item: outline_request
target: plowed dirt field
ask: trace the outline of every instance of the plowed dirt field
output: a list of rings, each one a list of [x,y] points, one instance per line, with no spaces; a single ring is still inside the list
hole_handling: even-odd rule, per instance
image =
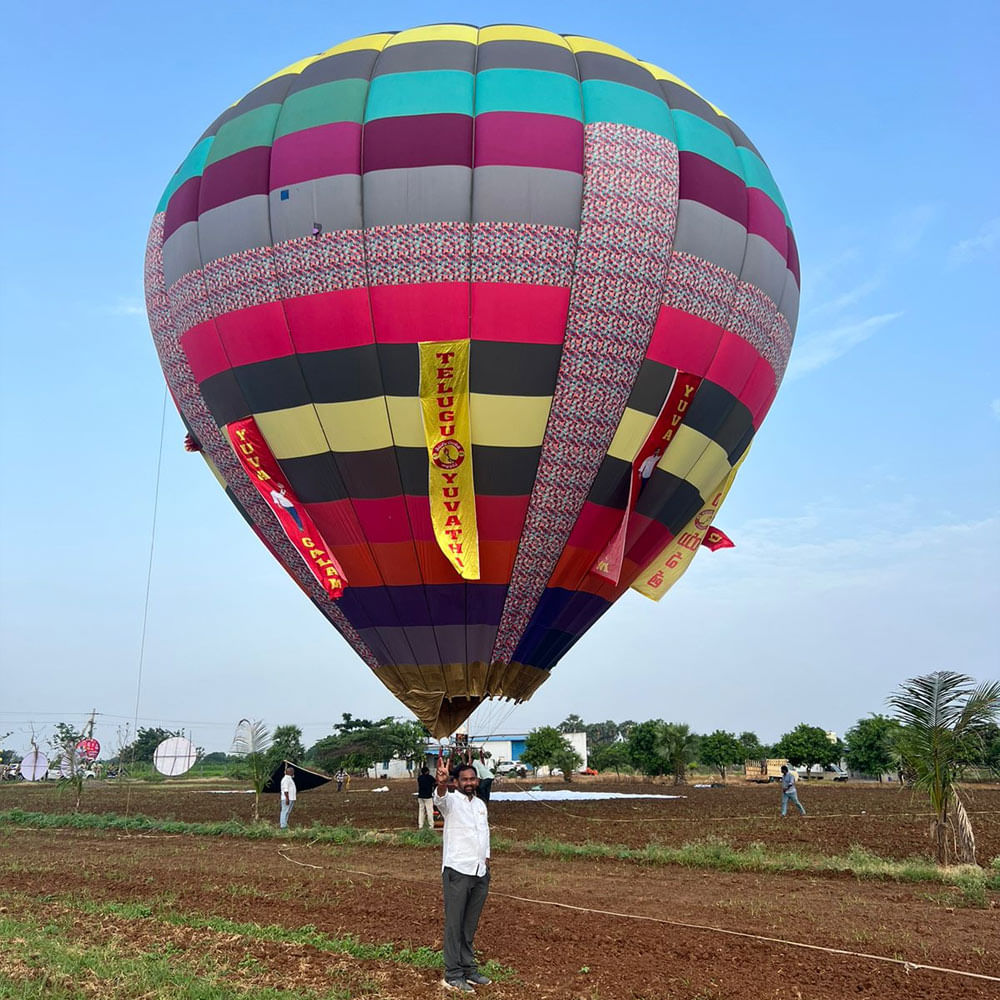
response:
[[[862,784],[833,785],[816,782],[799,786],[809,816],[779,818],[777,788],[733,783],[724,788],[681,788],[682,799],[491,803],[490,818],[495,840],[492,887],[476,942],[483,955],[509,969],[503,980],[477,992],[497,1000],[552,998],[579,1000],[818,998],[991,998],[1000,997],[1000,983],[929,968],[1000,977],[1000,894],[987,892],[986,905],[965,906],[955,890],[936,884],[861,880],[848,875],[705,870],[603,858],[552,858],[528,848],[539,837],[572,844],[677,845],[714,838],[736,847],[755,843],[811,855],[845,855],[855,844],[889,859],[928,854],[926,803],[906,789]],[[352,958],[304,943],[239,932],[246,923],[292,931],[311,926],[324,935],[376,944],[440,948],[440,851],[434,843],[402,847],[380,842],[340,846],[291,840],[45,829],[0,823],[0,914],[69,924],[79,939],[111,941],[125,953],[167,952],[180,968],[209,960],[235,996],[250,986],[402,1000],[441,996],[440,973],[390,960]],[[81,811],[187,820],[250,819],[251,795],[213,793],[211,782],[123,786],[88,782]],[[329,786],[301,795],[291,823],[300,830],[316,823],[389,833],[416,827],[416,808],[411,783],[356,781],[348,794]],[[1000,853],[1000,788],[978,786],[967,795],[983,864]],[[70,813],[73,800],[55,788],[18,783],[0,785],[0,810]],[[28,981],[33,973],[16,947],[0,947],[0,983]],[[672,785],[615,784],[597,778],[545,787],[673,793]],[[268,817],[276,820],[277,800],[265,797]],[[103,995],[81,983],[79,996]]]

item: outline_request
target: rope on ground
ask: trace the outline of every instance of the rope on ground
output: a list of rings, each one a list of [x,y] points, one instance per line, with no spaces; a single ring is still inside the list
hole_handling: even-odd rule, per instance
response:
[[[490,895],[536,905],[548,906],[591,914],[614,917],[622,919],[651,922],[698,931],[725,935],[769,943],[901,966],[907,973],[922,970],[1000,983],[1000,977],[963,970],[912,962],[887,956],[864,953],[775,937],[659,917],[586,907],[544,899],[520,896],[491,889]],[[334,865],[322,866],[309,864],[303,866],[323,870],[338,871],[371,879],[383,878],[411,882],[427,886],[432,884],[423,879],[413,878],[386,873],[372,873]],[[303,864],[295,861],[279,851],[280,855],[292,863]]]

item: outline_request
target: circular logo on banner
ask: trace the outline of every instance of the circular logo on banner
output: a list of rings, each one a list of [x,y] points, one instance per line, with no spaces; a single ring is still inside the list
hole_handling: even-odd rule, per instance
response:
[[[100,744],[96,739],[90,738],[82,738],[76,745],[76,749],[82,757],[89,761],[95,761],[100,753]]]
[[[460,467],[465,457],[465,450],[461,443],[452,439],[437,441],[432,450],[432,461],[439,469],[450,470]]]
[[[715,514],[715,508],[708,507],[703,509],[695,516],[694,520],[695,526],[701,530],[706,530],[711,524]]]

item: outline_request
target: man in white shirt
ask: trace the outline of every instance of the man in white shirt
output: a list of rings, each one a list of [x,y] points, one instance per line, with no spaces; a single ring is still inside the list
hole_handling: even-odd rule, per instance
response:
[[[281,829],[287,828],[288,818],[294,807],[296,796],[296,786],[294,780],[294,768],[290,765],[286,765],[284,776],[281,781],[280,790],[281,807],[279,825]]]
[[[805,816],[805,810],[798,798],[796,786],[796,776],[786,765],[782,765],[781,768],[782,777],[781,781],[782,793],[781,815],[786,816],[789,802],[793,803],[801,814]]]
[[[444,987],[455,991],[473,993],[473,985],[489,985],[492,981],[479,973],[473,946],[473,940],[488,891],[490,878],[490,837],[486,804],[476,795],[479,779],[472,764],[459,764],[457,772],[457,791],[448,793],[449,769],[444,760],[438,760],[433,802],[444,818],[442,870],[445,921],[444,928]]]

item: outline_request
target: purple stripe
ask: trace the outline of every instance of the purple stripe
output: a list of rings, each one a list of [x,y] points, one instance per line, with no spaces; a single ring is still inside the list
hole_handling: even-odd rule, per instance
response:
[[[283,136],[275,140],[272,150],[270,177],[271,190],[318,178],[346,174],[361,174],[361,124],[353,122],[338,122],[306,129]]]
[[[501,584],[443,584],[438,585],[391,587],[348,587],[338,603],[347,618],[359,622],[359,627],[399,627],[461,625],[494,625],[499,622],[507,587]]]
[[[473,122],[471,117],[457,114],[439,114],[384,118],[369,122],[364,126],[362,168],[364,172],[386,169],[444,165],[472,166],[472,140]]]
[[[183,225],[198,218],[198,203],[201,180],[200,175],[188,179],[174,192],[167,205],[164,222],[163,237],[164,243],[169,236]]]
[[[788,251],[787,240],[788,229],[784,215],[779,206],[762,190],[753,187],[747,189],[748,215],[748,231],[757,234],[766,240],[787,260]]]
[[[696,153],[680,151],[679,155],[680,175],[679,199],[697,201],[725,215],[747,227],[747,189],[742,179],[714,162]]]
[[[500,111],[481,114],[475,120],[475,166],[503,165],[550,168],[571,171],[579,174],[583,172],[583,123],[563,116],[532,113]]]
[[[252,195],[267,195],[271,148],[266,146],[257,146],[241,151],[209,165],[203,172],[200,198],[198,208],[200,214],[224,204]]]

